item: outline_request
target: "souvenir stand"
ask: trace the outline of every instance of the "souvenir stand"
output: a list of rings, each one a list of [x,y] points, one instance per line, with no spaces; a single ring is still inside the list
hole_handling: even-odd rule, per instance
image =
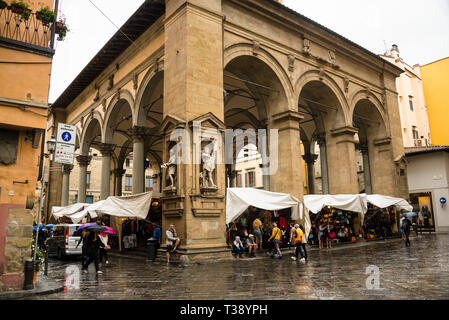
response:
[[[399,234],[399,223],[401,215],[403,211],[409,212],[413,210],[413,208],[405,199],[375,194],[369,195],[362,194],[361,196],[366,198],[368,205],[368,210],[363,223],[362,234],[365,239],[374,239],[391,237]]]
[[[304,206],[311,212],[310,217],[312,221],[312,229],[308,238],[310,244],[318,244],[318,229],[320,225],[326,225],[329,238],[336,242],[355,242],[360,228],[360,224],[367,210],[366,200],[358,195],[304,195]]]
[[[271,235],[272,223],[276,222],[283,234],[283,246],[286,246],[288,241],[288,226],[291,221],[303,222],[307,235],[310,229],[310,218],[302,212],[302,205],[299,200],[288,194],[271,192],[263,190],[251,188],[227,188],[226,207],[227,242],[230,246],[237,235],[240,236],[243,242],[249,234],[254,234],[253,226],[253,222],[257,217],[262,221],[263,244],[263,248],[267,248],[267,240]]]

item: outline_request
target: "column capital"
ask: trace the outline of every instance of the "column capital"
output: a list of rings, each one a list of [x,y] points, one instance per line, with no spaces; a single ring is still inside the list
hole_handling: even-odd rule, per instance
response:
[[[331,134],[334,136],[340,136],[345,135],[354,136],[357,132],[358,134],[358,129],[354,127],[350,126],[344,126],[339,128],[333,129],[331,130]]]
[[[73,165],[69,165],[65,164],[63,166],[63,172],[65,173],[69,173],[69,175],[72,170],[74,166]]]
[[[366,144],[361,144],[360,146],[360,150],[363,155],[368,155],[368,145]]]
[[[325,133],[319,133],[317,134],[316,135],[316,140],[318,144],[318,145],[322,146],[320,145],[325,145],[326,141],[326,138]]]
[[[125,174],[126,170],[118,168],[119,169],[114,169],[113,172],[116,176],[123,176]]]
[[[130,129],[127,130],[128,133],[131,137],[133,141],[134,142],[138,142],[143,141],[147,138],[149,129],[145,127],[141,126],[135,126]]]
[[[302,156],[305,161],[308,165],[313,164],[314,164],[318,157],[318,155],[309,153],[307,154],[306,154]]]
[[[79,166],[83,166],[87,167],[89,165],[92,158],[92,156],[79,155],[76,157],[77,163],[78,161]]]
[[[104,156],[111,156],[116,146],[116,145],[113,144],[101,143],[97,146],[99,146],[99,149],[103,157]]]

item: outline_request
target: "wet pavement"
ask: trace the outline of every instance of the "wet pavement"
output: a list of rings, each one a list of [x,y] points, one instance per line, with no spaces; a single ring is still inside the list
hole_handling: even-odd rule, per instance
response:
[[[347,299],[449,299],[449,234],[419,236],[411,239],[411,247],[407,248],[401,239],[371,242],[367,244],[351,246],[342,246],[329,250],[309,250],[309,260],[305,263],[291,260],[287,253],[282,259],[273,259],[260,254],[257,258],[226,261],[186,267],[157,264],[140,260],[121,258],[111,258],[108,266],[102,269],[105,273],[96,276],[93,265],[89,266],[90,274],[80,273],[79,289],[67,287],[63,292],[25,299],[56,299],[60,300],[83,299],[183,299],[191,300],[256,299],[294,300]],[[80,270],[80,260],[62,261],[51,260],[49,266],[49,276],[64,284],[66,271]],[[380,270],[377,278],[375,270]]]

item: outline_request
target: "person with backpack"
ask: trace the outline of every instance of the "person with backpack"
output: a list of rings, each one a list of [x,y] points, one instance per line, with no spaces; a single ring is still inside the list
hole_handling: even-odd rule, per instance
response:
[[[282,234],[280,229],[278,228],[276,223],[275,222],[271,225],[273,225],[272,234],[268,241],[273,241],[274,245],[274,249],[276,250],[276,254],[274,254],[274,257],[276,257],[280,259],[282,258],[282,254],[280,250],[280,246],[281,236]]]
[[[410,242],[409,238],[411,225],[412,225],[410,220],[409,220],[407,216],[404,216],[404,218],[402,221],[401,225],[403,230],[404,230],[405,240],[406,241],[405,243],[408,248],[410,246]]]
[[[180,239],[177,234],[175,229],[175,225],[174,224],[170,224],[169,228],[166,232],[166,240],[167,260],[167,265],[171,264],[170,263],[170,253],[176,253],[176,250],[180,242]]]
[[[295,224],[294,226],[295,230],[293,232],[293,237],[295,244],[296,248],[295,252],[295,256],[292,257],[292,260],[296,261],[298,258],[299,254],[301,254],[301,261],[304,262],[305,260],[304,254],[302,248],[302,244],[301,246],[303,235],[304,237],[304,232],[299,228],[299,224]]]

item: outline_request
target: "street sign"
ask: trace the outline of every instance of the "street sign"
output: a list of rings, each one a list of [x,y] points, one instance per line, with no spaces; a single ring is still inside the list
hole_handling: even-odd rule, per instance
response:
[[[58,163],[72,165],[74,162],[74,158],[75,146],[73,145],[61,143],[57,143],[56,146],[55,153],[55,157],[54,161]]]
[[[66,144],[75,145],[76,141],[76,126],[62,123],[58,123],[57,138],[57,143],[62,143]]]

